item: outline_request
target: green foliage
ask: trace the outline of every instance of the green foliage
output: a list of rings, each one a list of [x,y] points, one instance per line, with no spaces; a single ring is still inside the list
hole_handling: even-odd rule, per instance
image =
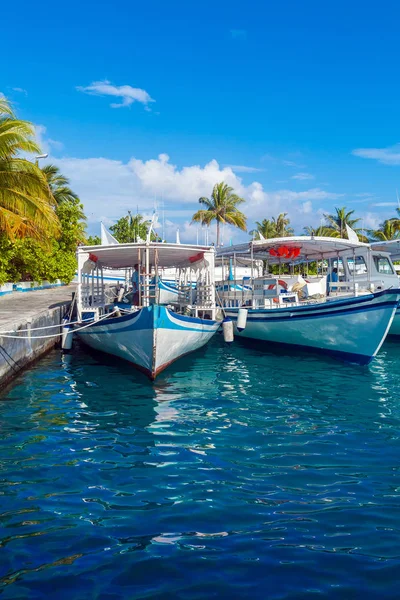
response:
[[[270,219],[264,219],[260,222],[257,221],[256,224],[257,228],[249,232],[256,239],[260,238],[259,234],[266,239],[270,238],[281,237],[285,237],[294,235],[294,231],[290,224],[290,220],[287,216],[287,213],[280,213],[277,218],[273,217],[270,221]]]
[[[56,203],[58,205],[66,201],[71,201],[78,200],[78,196],[69,188],[69,179],[60,173],[59,167],[49,164],[43,167],[42,171],[47,181],[49,187]]]
[[[210,199],[205,197],[199,198],[199,203],[207,208],[196,212],[192,218],[192,222],[199,222],[203,225],[209,226],[215,220],[217,224],[217,246],[220,246],[220,223],[228,223],[246,232],[246,218],[244,214],[238,210],[237,206],[246,201],[233,192],[233,188],[229,187],[226,183],[221,182],[214,185]]]
[[[372,241],[387,241],[396,239],[400,239],[400,222],[398,218],[393,218],[386,220],[380,224],[378,230],[368,230],[368,233]]]
[[[354,210],[347,211],[345,206],[339,208],[335,207],[336,214],[324,214],[327,225],[327,235],[330,237],[335,237],[344,239],[348,238],[346,226],[347,224],[357,234],[360,241],[367,242],[368,240],[363,234],[361,229],[356,225],[360,222],[360,218],[354,218]]]
[[[78,244],[85,241],[83,205],[77,199],[65,200],[57,206],[56,211],[61,227],[61,233],[57,238],[51,240],[45,245],[32,238],[24,238],[11,242],[3,235],[0,239],[0,284],[6,281],[35,281],[40,282],[44,280],[54,282],[58,279],[65,283],[69,283],[73,279],[76,269],[76,249]]]
[[[5,233],[9,239],[23,238],[27,236],[40,240],[44,243],[52,236],[59,234],[59,224],[54,209],[55,201],[43,172],[38,166],[20,156],[20,152],[37,153],[41,151],[34,139],[34,128],[31,123],[17,119],[8,101],[0,96],[0,233]]]
[[[92,246],[97,245],[101,245],[101,240],[100,236],[94,235],[96,236],[89,236],[86,238],[86,242],[85,245]]]
[[[110,227],[110,230],[119,243],[133,243],[142,240],[146,240],[149,228],[149,222],[143,221],[143,217],[140,214],[133,216],[129,210],[128,215],[119,219],[116,224]],[[152,231],[151,236],[151,241],[161,241],[158,235]]]
[[[14,247],[8,238],[4,234],[0,235],[0,286],[9,281],[14,281],[10,277],[9,271],[10,261],[12,260],[14,253]]]

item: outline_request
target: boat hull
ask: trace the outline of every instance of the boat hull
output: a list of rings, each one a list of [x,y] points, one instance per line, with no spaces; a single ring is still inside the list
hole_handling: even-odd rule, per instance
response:
[[[400,339],[400,307],[398,307],[394,316],[392,324],[389,331],[389,335],[391,336],[395,336]]]
[[[152,305],[141,309],[136,312],[117,318],[111,318],[99,321],[77,333],[80,339],[86,344],[95,349],[114,355],[130,362],[153,379],[170,364],[181,357],[205,345],[218,330],[220,322],[179,315],[161,305]]]
[[[292,346],[332,355],[350,362],[361,364],[369,364],[379,350],[391,326],[400,296],[400,290],[390,290],[355,298],[337,300],[316,304],[270,309],[249,310],[245,330],[235,332],[240,337],[258,340],[268,343]],[[227,314],[233,319],[237,320],[237,309],[226,309]]]

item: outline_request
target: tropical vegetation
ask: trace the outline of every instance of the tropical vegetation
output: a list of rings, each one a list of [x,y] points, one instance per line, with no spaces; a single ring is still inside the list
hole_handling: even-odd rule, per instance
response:
[[[256,228],[249,232],[255,238],[257,238],[257,234],[261,239],[266,238],[264,239],[279,237],[285,237],[294,235],[294,229],[290,225],[290,220],[287,216],[288,213],[280,213],[277,217],[273,217],[270,219],[264,219],[260,222],[256,221]]]
[[[0,234],[6,235],[8,239],[13,240],[26,237],[46,242],[50,236],[59,234],[59,222],[54,209],[55,200],[47,182],[46,176],[37,165],[22,156],[22,153],[39,153],[40,149],[35,140],[35,132],[32,124],[17,118],[8,100],[0,96]]]
[[[145,241],[147,237],[150,225],[149,220],[144,220],[144,218],[141,214],[132,215],[131,211],[128,211],[128,215],[121,218],[117,221],[115,225],[111,226],[110,230],[117,241],[121,243],[127,243],[136,242],[141,240]],[[159,237],[153,230],[150,237],[152,241],[160,241]]]
[[[400,221],[396,218],[384,220],[379,226],[378,230],[368,230],[368,233],[371,240],[376,241],[387,241],[396,239],[400,239]]]
[[[66,201],[72,202],[78,200],[78,196],[70,189],[68,178],[61,174],[59,168],[53,164],[45,165],[42,170],[53,197],[57,206]]]
[[[40,153],[40,148],[34,138],[34,128],[32,124],[18,119],[7,100],[0,97],[0,284],[9,281],[40,281],[45,280],[54,281],[58,279],[68,283],[73,278],[76,268],[76,249],[78,244],[85,242],[85,217],[82,205],[78,197],[69,187],[69,180],[53,165],[48,165],[42,169],[24,156],[34,153]]]
[[[210,198],[204,197],[199,197],[199,203],[206,208],[197,211],[192,218],[192,222],[197,222],[209,227],[212,222],[216,221],[217,231],[217,235],[216,246],[220,245],[220,225],[227,223],[246,232],[246,217],[237,207],[246,201],[234,192],[233,188],[222,182],[215,184]]]

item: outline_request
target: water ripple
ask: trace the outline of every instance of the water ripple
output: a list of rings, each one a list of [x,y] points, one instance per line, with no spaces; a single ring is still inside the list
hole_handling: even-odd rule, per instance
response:
[[[334,598],[390,598],[398,598],[400,511],[400,409],[397,378],[400,346],[388,342],[373,365],[364,369],[298,353],[261,353],[259,347],[237,344],[228,349],[218,340],[165,371],[153,386],[131,367],[103,356],[80,351],[63,358],[55,351],[25,373],[0,397],[0,592],[3,598],[46,598],[57,590],[57,598],[253,598],[292,599],[317,595]]]

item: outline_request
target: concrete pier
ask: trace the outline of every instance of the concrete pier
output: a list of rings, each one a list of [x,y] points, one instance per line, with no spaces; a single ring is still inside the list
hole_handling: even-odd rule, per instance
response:
[[[0,297],[0,389],[4,386],[23,369],[57,344],[61,336],[40,339],[41,336],[59,333],[59,329],[55,328],[40,330],[34,328],[60,324],[63,316],[71,301],[72,294],[76,289],[76,285],[72,285],[30,292],[16,292]],[[20,338],[7,338],[1,335],[2,332],[11,330],[21,332],[13,335],[20,335]]]

